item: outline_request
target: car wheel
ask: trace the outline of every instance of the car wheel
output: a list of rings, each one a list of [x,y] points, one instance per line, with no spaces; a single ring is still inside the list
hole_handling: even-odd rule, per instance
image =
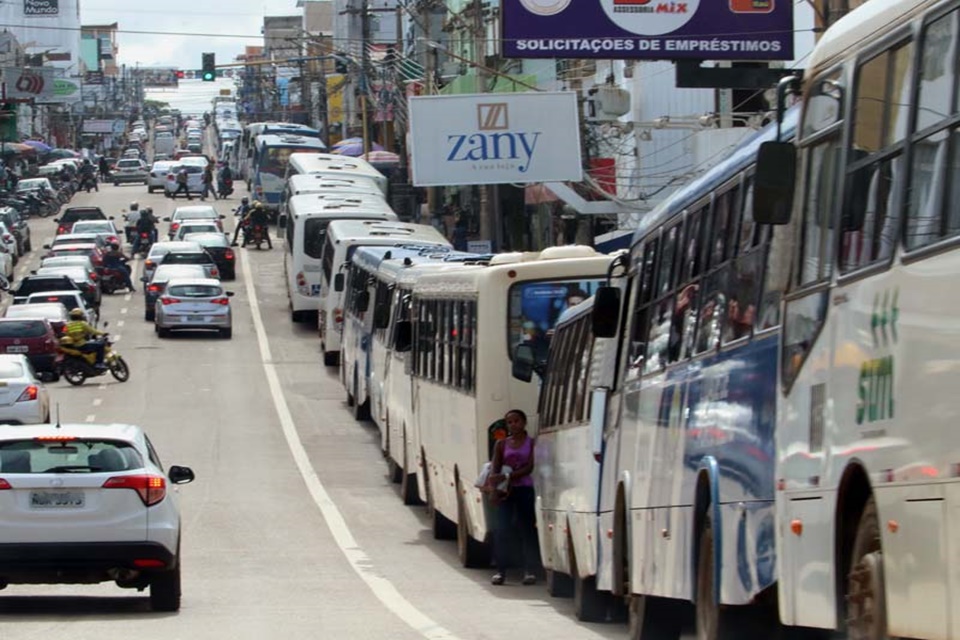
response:
[[[149,184],[147,188],[148,194],[152,194],[154,190],[153,187],[150,187]]]
[[[220,337],[224,339],[231,339],[232,337],[232,328],[227,327],[229,328],[221,329],[219,332]]]
[[[147,321],[154,321],[155,317],[154,312],[147,310],[144,315],[144,319]]]
[[[120,185],[119,181],[114,181],[113,185],[116,187],[118,187]],[[88,192],[89,194],[89,189]]]
[[[156,332],[159,338],[169,338],[171,333],[169,329],[156,326]]]
[[[181,588],[180,568],[179,564],[175,569],[155,574],[150,581],[150,598],[151,608],[155,611],[176,611],[180,609]]]
[[[27,239],[27,240],[24,246],[25,246],[25,251],[32,251],[32,243],[30,239]]]

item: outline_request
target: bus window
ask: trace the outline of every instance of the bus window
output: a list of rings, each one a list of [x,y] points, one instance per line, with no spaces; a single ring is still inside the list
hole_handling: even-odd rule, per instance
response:
[[[539,362],[546,360],[552,330],[563,311],[593,295],[600,284],[600,280],[559,280],[557,281],[531,281],[519,283],[511,287],[509,296],[508,313],[508,344],[512,355],[513,348],[520,344],[528,344],[532,346]]]
[[[727,315],[722,338],[724,344],[751,335],[757,316],[757,306],[760,288],[765,252],[760,249],[738,257],[732,267],[733,275],[727,293]]]
[[[303,239],[305,255],[315,259],[320,258],[322,254],[326,238],[326,229],[330,219],[312,218],[307,218],[304,223]],[[294,225],[288,225],[291,229]]]

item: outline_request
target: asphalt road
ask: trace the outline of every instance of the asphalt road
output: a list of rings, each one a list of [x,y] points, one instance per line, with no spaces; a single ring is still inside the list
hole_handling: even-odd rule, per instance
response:
[[[573,617],[571,600],[550,599],[543,585],[491,587],[491,571],[460,568],[454,542],[434,540],[421,507],[404,507],[387,475],[375,426],[356,423],[348,413],[335,371],[322,367],[315,330],[290,322],[283,279],[283,241],[275,238],[273,251],[240,250],[237,280],[227,287],[233,290],[234,334],[230,341],[199,333],[160,340],[143,317],[142,291],[105,297],[101,314],[132,371],[127,384],[98,378],[77,389],[63,382],[48,385],[63,422],[131,422],[143,426],[156,445],[165,465],[181,464],[193,467],[198,480],[181,488],[183,523],[183,608],[176,614],[152,614],[145,594],[106,584],[89,586],[13,585],[0,593],[0,626],[6,639],[122,638],[156,639],[249,638],[489,639],[522,638],[579,639],[627,637],[625,624],[581,624]],[[139,186],[103,186],[98,194],[78,194],[70,205],[97,204],[120,220],[120,210],[136,199],[162,217],[173,212],[174,202]],[[54,235],[54,222],[31,220],[35,248]],[[231,200],[212,203],[229,218],[244,189],[240,182]],[[19,276],[36,267],[36,250],[15,268]]]

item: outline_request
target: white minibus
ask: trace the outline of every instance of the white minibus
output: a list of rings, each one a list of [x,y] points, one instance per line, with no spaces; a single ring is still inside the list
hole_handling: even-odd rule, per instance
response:
[[[388,188],[388,179],[374,167],[363,159],[326,153],[304,153],[295,155],[288,164],[286,176],[288,180],[294,176],[304,174],[314,174],[332,177],[365,177],[374,181],[386,196]]]
[[[321,258],[327,227],[331,221],[341,219],[395,221],[398,217],[380,196],[309,194],[291,198],[289,205],[290,219],[285,228],[286,249],[284,263],[285,277],[292,319],[295,323],[305,321],[316,314],[319,308]]]
[[[292,176],[287,181],[281,196],[280,209],[280,227],[284,227],[287,210],[287,203],[293,196],[316,193],[331,193],[366,194],[383,198],[383,192],[372,179],[364,177],[333,177],[317,174],[301,174]]]
[[[339,363],[339,357],[343,315],[343,294],[345,282],[345,270],[353,254],[358,247],[379,245],[396,246],[430,246],[451,247],[450,243],[433,226],[400,223],[357,220],[335,220],[328,225],[321,260],[321,278],[319,296],[318,322],[324,365],[335,366]]]

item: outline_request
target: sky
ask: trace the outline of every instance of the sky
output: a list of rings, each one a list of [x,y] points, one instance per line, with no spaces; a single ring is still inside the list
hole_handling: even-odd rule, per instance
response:
[[[128,65],[174,67],[185,69],[200,69],[202,52],[215,52],[217,64],[229,63],[249,45],[263,45],[261,30],[264,15],[300,15],[302,10],[296,7],[296,0],[232,0],[216,3],[193,0],[164,0],[154,3],[137,0],[80,0],[81,24],[109,24],[117,21],[119,28],[119,62]],[[123,30],[162,32],[199,35],[155,35],[122,33]],[[218,6],[231,8],[230,12],[216,11]]]

